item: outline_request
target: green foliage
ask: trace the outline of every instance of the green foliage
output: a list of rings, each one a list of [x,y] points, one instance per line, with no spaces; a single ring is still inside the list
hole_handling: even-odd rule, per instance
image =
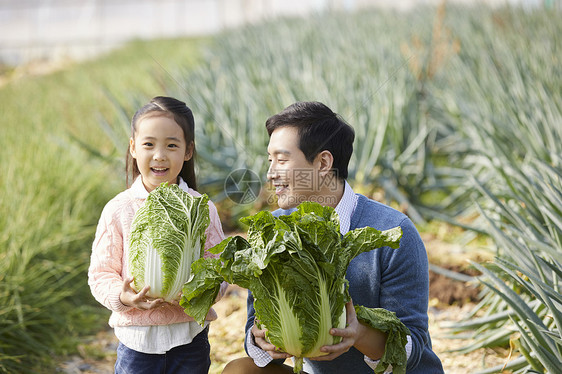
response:
[[[439,110],[442,124],[456,133],[457,140],[450,145],[463,150],[463,153],[451,153],[450,162],[463,170],[462,179],[466,181],[475,178],[488,186],[492,194],[501,193],[505,179],[499,173],[503,160],[511,160],[508,164],[517,169],[533,157],[557,168],[561,167],[559,157],[562,152],[562,106],[562,92],[559,88],[562,83],[562,52],[560,48],[562,26],[555,20],[560,13],[542,10],[527,11],[516,9],[482,12],[466,12],[468,17],[459,17],[458,11],[453,8],[447,23],[461,47],[458,54],[451,58],[447,72],[431,83],[430,90],[433,94],[433,105]],[[474,201],[479,196],[486,197],[462,183],[450,186],[450,196],[439,204],[438,210],[457,217],[478,214]],[[519,35],[516,30],[527,30]]]
[[[483,312],[484,316],[468,320],[451,331],[473,331],[474,342],[463,350],[510,345],[521,354],[509,362],[505,368],[521,373],[531,370],[557,373],[562,359],[560,302],[562,251],[562,158],[562,130],[561,53],[560,46],[561,25],[550,18],[560,16],[556,12],[534,11],[521,16],[520,11],[514,11],[494,12],[479,22],[456,23],[463,48],[451,63],[454,68],[447,80],[440,80],[440,84],[446,84],[449,97],[441,95],[446,121],[457,130],[469,146],[465,157],[459,161],[465,170],[466,184],[455,186],[449,199],[444,200],[440,212],[456,221],[470,215],[479,217],[472,224],[474,229],[489,236],[495,243],[497,258],[491,265],[474,265],[483,272],[482,281],[486,288],[482,301],[473,313]],[[496,367],[482,372],[495,372],[502,368]],[[515,36],[515,30],[530,30]],[[461,30],[472,30],[469,35]]]
[[[63,148],[52,140],[58,140],[54,135],[51,140],[29,134],[6,146],[12,150],[7,168],[7,173],[0,183],[0,210],[0,304],[0,371],[15,372],[32,372],[35,364],[48,365],[44,360],[53,352],[64,353],[66,338],[77,337],[77,332],[65,317],[69,311],[89,303],[85,274],[89,257],[89,251],[97,207],[101,202],[101,193],[106,187],[102,185],[104,169],[89,165],[75,147]]]
[[[207,53],[208,64],[192,72],[175,74],[181,83],[172,93],[183,94],[181,87],[197,87],[189,92],[196,111],[202,117],[198,130],[198,151],[204,179],[223,181],[232,169],[246,168],[264,176],[267,168],[265,151],[268,140],[264,125],[267,118],[297,100],[307,101],[312,100],[322,101],[336,110],[354,126],[358,138],[349,176],[358,183],[367,186],[375,184],[383,185],[392,197],[406,202],[416,194],[403,195],[399,186],[420,183],[419,179],[432,177],[421,171],[423,167],[418,150],[424,147],[432,131],[426,124],[411,120],[411,116],[404,116],[404,111],[411,111],[411,97],[415,95],[415,80],[406,67],[409,59],[418,57],[404,54],[396,46],[409,37],[412,29],[391,27],[403,20],[404,14],[391,12],[367,12],[353,15],[338,13],[309,17],[305,23],[298,19],[287,19],[276,22],[251,26],[218,37]],[[409,16],[417,32],[426,33],[425,17]],[[373,35],[386,35],[370,42]],[[422,10],[422,14],[430,16],[429,10]],[[383,32],[392,28],[392,33]]]
[[[210,87],[209,91],[199,91],[198,103],[202,103],[205,126],[211,134],[202,133],[209,145],[208,170],[219,170],[223,167],[245,167],[260,171],[260,155],[266,144],[265,131],[258,131],[268,116],[296,100],[319,100],[338,110],[355,128],[357,137],[350,177],[354,183],[382,187],[387,197],[405,206],[413,220],[437,218],[489,236],[496,243],[499,259],[487,274],[510,285],[514,293],[508,294],[496,283],[487,283],[499,292],[485,295],[480,306],[493,321],[476,330],[474,347],[506,345],[515,330],[522,335],[517,344],[524,360],[515,359],[512,367],[520,371],[547,366],[560,359],[559,328],[556,297],[560,294],[559,277],[553,269],[559,268],[561,215],[559,207],[562,133],[562,73],[559,11],[443,7],[436,9],[418,9],[416,15],[366,12],[352,16],[338,14],[309,19],[304,25],[297,20],[254,26],[224,36],[208,53],[213,62],[209,67],[184,76],[186,84]],[[505,295],[516,295],[533,307],[537,318],[544,319],[544,326],[533,328],[517,322],[530,319],[505,300]],[[214,155],[220,162],[213,162],[213,150],[232,150]],[[256,118],[261,118],[260,127],[255,125]]]
[[[0,159],[5,160],[0,193],[0,372],[32,372],[30,359],[47,366],[50,353],[66,351],[72,343],[59,344],[61,335],[71,337],[86,333],[77,314],[69,320],[65,311],[83,306],[96,310],[84,279],[94,228],[104,203],[124,187],[122,171],[131,115],[151,97],[162,94],[183,98],[195,113],[199,175],[202,187],[215,201],[223,197],[225,178],[233,169],[248,168],[263,176],[267,167],[265,119],[297,100],[319,100],[338,111],[356,130],[356,143],[349,176],[353,186],[368,193],[383,188],[387,199],[399,203],[416,222],[438,218],[489,236],[496,243],[498,260],[484,267],[489,287],[479,307],[485,316],[462,324],[475,332],[475,343],[466,349],[511,344],[522,354],[508,365],[516,370],[541,370],[560,357],[560,303],[560,200],[562,97],[561,25],[559,9],[469,8],[446,6],[403,12],[384,10],[310,16],[306,19],[287,19],[235,29],[209,40],[176,40],[134,43],[108,56],[42,77],[21,78],[0,88],[3,114],[1,118]],[[266,206],[265,195],[255,206],[227,205],[221,216],[236,218]],[[530,309],[518,308],[520,298]]]
[[[211,251],[221,254],[219,259],[201,259],[194,264],[194,278],[186,283],[180,305],[202,325],[208,310],[200,309],[201,295],[209,299],[208,306],[215,299],[218,288],[223,280],[250,290],[254,296],[255,315],[262,328],[267,329],[266,337],[273,345],[296,357],[295,372],[301,372],[303,357],[323,356],[320,347],[337,343],[340,339],[329,334],[331,327],[344,328],[346,320],[345,303],[349,301],[348,285],[345,275],[350,261],[360,254],[381,247],[398,248],[402,232],[399,226],[382,232],[370,227],[352,230],[341,237],[338,217],[333,208],[310,202],[301,203],[293,214],[276,218],[267,210],[242,219],[248,226],[247,242],[242,236],[229,237]],[[377,320],[383,328],[394,331],[400,337],[387,346],[389,353],[387,363],[396,364],[396,373],[405,372],[405,340],[409,330],[393,315],[385,315],[386,319]],[[360,312],[364,319],[376,318],[382,314],[378,311]]]
[[[460,171],[444,161],[457,148],[450,146],[459,138],[453,133],[444,133],[430,113],[427,91],[410,66],[415,63],[422,65],[428,51],[401,49],[415,36],[427,40],[429,50],[432,40],[430,24],[435,10],[421,7],[414,13],[375,11],[354,14],[342,13],[311,15],[304,24],[301,19],[284,19],[271,23],[252,25],[220,35],[209,45],[203,58],[205,62],[195,69],[188,70],[180,66],[172,66],[167,70],[175,81],[166,87],[167,94],[183,98],[194,111],[196,120],[197,161],[202,188],[215,202],[225,198],[224,187],[228,174],[237,169],[249,169],[264,177],[267,169],[266,145],[269,140],[264,125],[268,117],[296,101],[322,101],[335,110],[354,127],[357,140],[350,168],[350,178],[370,193],[376,188],[384,188],[388,198],[406,206],[414,221],[421,222],[424,218],[418,211],[424,192],[447,191],[450,184],[458,183]],[[235,222],[252,208],[237,210],[231,219]],[[116,101],[117,112],[122,112],[123,104]],[[409,27],[397,27],[406,21]],[[112,124],[120,128],[123,122]]]
[[[561,310],[562,300],[562,250],[562,168],[555,168],[540,160],[534,159],[522,165],[514,165],[513,160],[500,159],[496,164],[498,178],[497,183],[503,180],[504,189],[500,193],[493,194],[486,186],[475,181],[478,191],[487,198],[488,205],[481,207],[482,216],[487,220],[488,232],[498,247],[498,256],[493,265],[474,265],[484,273],[480,280],[492,292],[485,297],[486,302],[477,308],[485,310],[486,316],[455,327],[453,331],[475,331],[474,344],[468,350],[484,346],[495,346],[509,341],[512,347],[517,349],[526,360],[526,364],[521,364],[516,358],[507,367],[515,366],[520,373],[531,369],[556,373],[562,360],[562,314]],[[494,335],[501,340],[488,341]]]
[[[128,96],[131,90],[152,93],[159,90],[164,81],[155,79],[162,70],[152,57],[161,59],[171,51],[177,52],[166,61],[182,58],[183,63],[194,62],[196,42],[185,41],[158,41],[151,43],[136,43],[96,61],[73,66],[49,75],[18,78],[0,87],[0,98],[3,110],[0,120],[0,158],[3,162],[3,175],[0,179],[0,317],[0,373],[24,373],[53,372],[54,363],[50,356],[76,353],[77,340],[85,335],[94,334],[107,324],[108,312],[94,301],[89,290],[86,275],[95,227],[104,204],[124,186],[121,170],[91,156],[71,138],[79,138],[85,144],[103,154],[109,150],[108,141],[98,127],[99,114],[112,119],[113,106],[106,96],[108,92],[120,98]]]

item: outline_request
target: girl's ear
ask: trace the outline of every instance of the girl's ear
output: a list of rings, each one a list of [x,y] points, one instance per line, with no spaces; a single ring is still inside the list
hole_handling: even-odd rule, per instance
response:
[[[316,162],[320,163],[319,164],[319,171],[320,175],[325,176],[329,173],[332,172],[333,161],[333,156],[330,151],[325,150],[321,152],[316,156]]]
[[[189,161],[193,156],[195,146],[193,141],[192,141],[187,145],[186,149],[185,158],[184,156],[184,161]]]
[[[130,155],[133,157],[131,158],[136,158],[136,155],[135,144],[134,140],[131,136],[130,140],[129,149]]]

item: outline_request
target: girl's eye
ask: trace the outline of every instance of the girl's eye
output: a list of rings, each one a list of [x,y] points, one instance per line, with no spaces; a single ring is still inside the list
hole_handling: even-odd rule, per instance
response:
[[[172,148],[176,148],[179,146],[175,144],[169,144],[168,147]]]
[[[143,146],[150,147],[153,145],[151,142],[147,142],[143,143]]]

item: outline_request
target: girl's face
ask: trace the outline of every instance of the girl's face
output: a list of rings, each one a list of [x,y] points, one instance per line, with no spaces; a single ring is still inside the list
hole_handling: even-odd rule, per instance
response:
[[[193,154],[193,142],[187,145],[182,128],[170,117],[163,115],[150,115],[140,119],[137,124],[134,137],[130,139],[130,154],[136,161],[145,187],[149,193],[164,182],[175,184],[177,183],[177,178],[183,166],[184,161],[190,160]]]

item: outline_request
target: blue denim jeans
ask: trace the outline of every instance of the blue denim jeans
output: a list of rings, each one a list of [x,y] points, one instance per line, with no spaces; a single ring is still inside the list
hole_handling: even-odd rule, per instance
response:
[[[117,359],[115,365],[115,374],[208,374],[210,366],[210,345],[208,339],[208,328],[206,328],[194,338],[190,344],[175,347],[163,354],[147,354],[135,351],[120,343],[117,349]]]

